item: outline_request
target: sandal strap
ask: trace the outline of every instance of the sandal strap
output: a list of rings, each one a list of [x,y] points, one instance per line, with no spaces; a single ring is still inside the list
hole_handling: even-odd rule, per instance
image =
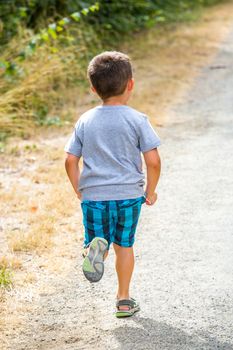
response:
[[[128,306],[132,308],[136,305],[136,304],[135,300],[129,299],[123,299],[125,300],[121,300],[117,301],[116,306],[116,307],[123,306]]]

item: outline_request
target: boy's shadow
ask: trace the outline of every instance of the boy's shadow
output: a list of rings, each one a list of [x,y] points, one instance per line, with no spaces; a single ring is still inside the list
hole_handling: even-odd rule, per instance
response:
[[[211,337],[206,333],[198,333],[190,335],[179,329],[166,324],[154,320],[149,318],[143,318],[136,315],[132,319],[136,323],[135,327],[125,324],[115,329],[114,332],[115,337],[119,344],[119,349],[126,350],[233,350],[233,344],[219,341],[216,337]]]

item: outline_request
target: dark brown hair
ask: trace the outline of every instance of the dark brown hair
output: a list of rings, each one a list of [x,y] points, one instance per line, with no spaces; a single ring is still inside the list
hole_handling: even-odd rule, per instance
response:
[[[132,77],[132,69],[129,57],[121,52],[113,51],[106,51],[96,56],[90,61],[87,72],[91,83],[102,100],[105,100],[110,97],[115,96],[121,95],[124,91],[126,87],[127,83]]]

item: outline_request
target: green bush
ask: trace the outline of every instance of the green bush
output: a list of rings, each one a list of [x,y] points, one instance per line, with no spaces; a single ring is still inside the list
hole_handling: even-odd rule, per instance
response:
[[[120,1],[118,0],[99,0],[100,10],[87,18],[87,22],[95,26],[96,30],[101,34],[108,32],[115,37],[143,27],[147,27],[153,25],[157,22],[180,19],[186,16],[187,12],[201,5],[211,5],[221,0],[143,0],[145,1],[137,0]],[[0,11],[1,15],[0,24],[0,39],[2,44],[7,43],[11,37],[17,34],[22,26],[38,31],[52,22],[60,19],[72,13],[89,7],[96,2],[89,0],[88,1],[74,0],[67,1],[61,0],[48,0],[44,1],[38,0],[12,0],[0,3]]]
[[[74,90],[79,93],[85,88],[86,80],[86,66],[89,59],[94,55],[104,49],[114,49],[131,34],[144,28],[149,28],[160,23],[177,22],[193,18],[196,9],[219,2],[215,0],[136,0],[121,1],[117,0],[99,0],[97,5],[96,0],[72,0],[68,1],[60,0],[13,0],[0,2],[0,45],[1,49],[0,70],[0,142],[5,140],[9,135],[17,134],[23,137],[29,136],[34,125],[43,126],[60,126],[63,122],[63,117],[60,113],[65,110],[65,107],[75,100]],[[65,118],[69,119],[68,111]]]

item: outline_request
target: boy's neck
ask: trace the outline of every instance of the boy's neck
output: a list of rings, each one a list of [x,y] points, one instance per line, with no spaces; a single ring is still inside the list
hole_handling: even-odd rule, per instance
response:
[[[112,106],[123,105],[127,105],[128,100],[129,99],[125,97],[127,96],[119,95],[121,96],[115,96],[111,97],[104,101],[103,102],[103,106],[114,105]]]

